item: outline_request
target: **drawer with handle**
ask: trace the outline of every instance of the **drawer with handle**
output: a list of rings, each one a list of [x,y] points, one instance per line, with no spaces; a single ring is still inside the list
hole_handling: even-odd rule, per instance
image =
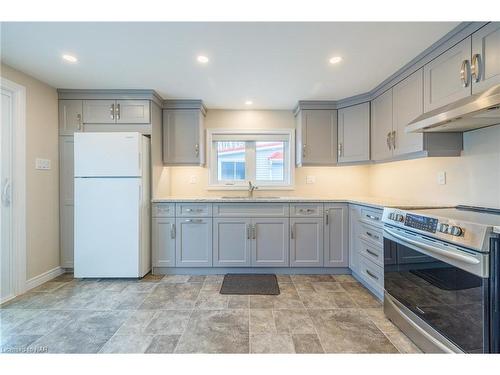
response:
[[[212,204],[204,204],[182,203],[176,203],[176,217],[212,217]]]
[[[379,246],[374,245],[360,238],[357,242],[357,249],[358,253],[369,259],[378,265],[382,267],[384,266],[383,248]]]
[[[323,217],[323,204],[291,204],[290,207],[290,216],[295,217]]]
[[[174,217],[175,215],[175,204],[173,203],[153,203],[152,212],[152,217],[156,217],[160,218],[165,217]]]
[[[379,227],[382,227],[382,211],[380,210],[371,209],[367,208],[362,208],[361,210],[360,221]]]
[[[359,260],[361,276],[366,282],[368,284],[381,294],[383,293],[384,283],[384,276],[383,269],[379,266],[370,260],[363,256]]]
[[[383,246],[383,234],[382,229],[377,228],[363,223],[360,223],[358,230],[358,232],[359,238],[375,245]]]

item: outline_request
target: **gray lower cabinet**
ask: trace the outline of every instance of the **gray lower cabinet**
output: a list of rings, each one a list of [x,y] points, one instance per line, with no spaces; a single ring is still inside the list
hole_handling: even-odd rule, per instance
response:
[[[60,193],[59,197],[60,201],[59,207],[60,211],[60,238],[61,266],[64,268],[73,268],[74,254],[74,136],[59,136],[59,175]]]
[[[324,241],[324,267],[348,267],[349,263],[349,254],[348,239],[349,235],[348,208],[348,204],[325,204]]]
[[[176,265],[175,258],[175,236],[176,238],[175,218],[160,217],[152,219],[152,237],[153,259],[153,267],[173,267]]]
[[[306,218],[301,217],[290,219],[290,267],[323,267],[324,248],[324,244],[323,233],[324,229],[323,218]]]
[[[236,267],[251,266],[251,253],[252,241],[251,237],[252,229],[252,220],[247,218],[215,218],[213,221],[213,266]]]
[[[255,218],[252,221],[252,266],[264,267],[278,267],[289,266],[289,218]]]
[[[176,218],[176,261],[175,263],[177,267],[212,267],[212,218]]]

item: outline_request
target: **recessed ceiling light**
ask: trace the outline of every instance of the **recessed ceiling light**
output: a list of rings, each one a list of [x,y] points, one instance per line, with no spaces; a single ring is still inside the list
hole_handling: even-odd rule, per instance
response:
[[[334,56],[329,59],[330,64],[336,64],[342,61],[342,57],[338,56]]]
[[[209,62],[209,61],[208,57],[203,55],[199,55],[198,57],[197,55],[197,61],[202,64],[205,64]]]
[[[253,103],[254,102],[250,100],[246,100],[245,103],[245,105],[252,105]]]
[[[63,54],[62,57],[64,60],[72,63],[76,63],[78,60],[75,56],[67,54]]]

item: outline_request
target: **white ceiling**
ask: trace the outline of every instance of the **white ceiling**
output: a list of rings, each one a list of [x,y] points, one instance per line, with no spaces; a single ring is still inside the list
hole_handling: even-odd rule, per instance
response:
[[[292,109],[298,100],[336,100],[369,91],[456,26],[458,22],[352,23],[105,23],[3,23],[1,33],[2,61],[58,88],[125,88],[155,89],[165,98],[202,99],[209,108],[245,108],[244,101],[251,98],[254,108],[269,109]],[[80,61],[71,65],[60,58],[63,53],[75,54]],[[196,63],[196,56],[200,54],[208,56],[211,60],[206,66]],[[337,55],[344,58],[338,65],[329,65],[328,58]]]

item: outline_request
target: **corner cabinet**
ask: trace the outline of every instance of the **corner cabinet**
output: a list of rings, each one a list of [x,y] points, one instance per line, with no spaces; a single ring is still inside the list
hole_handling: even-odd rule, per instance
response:
[[[167,165],[203,165],[205,162],[205,153],[204,149],[205,145],[204,118],[203,112],[198,109],[167,109],[163,111],[163,163]]]
[[[316,166],[335,165],[337,161],[337,111],[328,109],[299,109],[296,115],[296,128],[297,132],[296,145],[296,162],[297,166]]]
[[[423,70],[419,69],[390,89],[372,101],[371,112],[372,121],[371,126],[372,161],[386,161],[406,159],[414,157],[437,156],[459,156],[463,147],[462,133],[408,133],[404,130],[410,122],[423,113],[424,109],[423,85],[424,75]]]
[[[348,204],[325,204],[324,231],[324,267],[347,267],[349,264],[349,251],[348,242],[349,232],[348,209]]]
[[[338,163],[362,162],[370,160],[370,103],[369,102],[344,108],[338,110]]]

